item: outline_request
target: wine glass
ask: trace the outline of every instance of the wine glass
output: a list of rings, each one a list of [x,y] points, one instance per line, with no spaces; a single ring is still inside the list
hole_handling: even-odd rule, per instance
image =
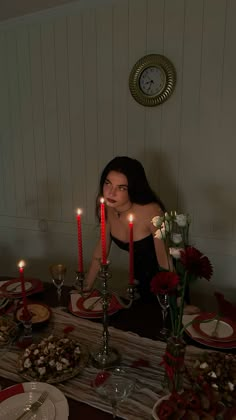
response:
[[[166,338],[169,332],[168,328],[166,326],[166,320],[168,313],[168,311],[169,307],[170,307],[168,294],[158,294],[157,296],[159,303],[161,307],[162,313],[163,322],[162,327],[160,331],[161,336],[164,338]]]
[[[58,303],[60,304],[61,300],[62,287],[64,283],[67,269],[65,265],[61,264],[53,264],[55,265],[51,265],[49,269],[52,277],[53,284],[56,286],[57,290]]]
[[[94,382],[96,393],[111,404],[113,418],[116,418],[117,410],[117,406],[119,402],[122,402],[127,399],[130,394],[131,394],[135,387],[135,380],[130,377],[129,369],[119,366],[114,367],[106,368],[99,372],[96,377]]]

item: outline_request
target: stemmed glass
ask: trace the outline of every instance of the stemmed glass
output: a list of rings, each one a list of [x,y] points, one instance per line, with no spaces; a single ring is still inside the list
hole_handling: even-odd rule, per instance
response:
[[[127,369],[120,366],[115,367],[107,368],[99,372],[95,380],[95,389],[98,394],[104,399],[108,401],[111,405],[113,418],[116,418],[117,412],[117,407],[119,402],[122,402],[127,399],[130,394],[131,394],[135,387],[135,380],[130,378],[130,375]]]
[[[168,311],[169,307],[170,307],[168,294],[158,294],[157,296],[159,303],[161,307],[162,313],[163,322],[162,327],[160,331],[161,336],[165,339],[168,335],[169,331],[167,327],[166,326],[166,320],[168,313]]]
[[[56,286],[57,290],[58,303],[60,304],[61,300],[62,287],[64,283],[67,269],[65,265],[61,264],[53,264],[55,265],[51,265],[49,269],[52,277],[53,284]]]

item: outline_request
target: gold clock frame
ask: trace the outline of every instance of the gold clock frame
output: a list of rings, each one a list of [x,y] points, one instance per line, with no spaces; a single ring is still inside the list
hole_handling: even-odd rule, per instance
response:
[[[166,101],[172,94],[174,90],[176,83],[176,71],[174,66],[170,60],[166,57],[162,55],[158,54],[149,54],[139,59],[135,64],[132,69],[130,73],[129,80],[129,86],[131,94],[136,101],[142,105],[145,106],[151,107],[159,105]],[[162,90],[156,94],[151,96],[147,95],[141,90],[140,85],[140,78],[144,70],[150,67],[157,67],[161,69],[165,74],[166,79],[165,84]]]

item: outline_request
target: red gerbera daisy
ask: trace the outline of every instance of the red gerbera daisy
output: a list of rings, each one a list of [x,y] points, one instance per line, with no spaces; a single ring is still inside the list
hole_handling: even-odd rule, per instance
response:
[[[152,278],[151,283],[151,291],[155,294],[169,294],[173,293],[179,283],[179,277],[176,273],[167,271],[162,271],[164,272],[159,272]]]
[[[185,249],[186,250],[180,250],[181,254],[180,261],[188,273],[196,277],[203,278],[210,280],[211,277],[213,273],[213,269],[211,264],[208,258],[198,250],[195,248],[190,246]]]

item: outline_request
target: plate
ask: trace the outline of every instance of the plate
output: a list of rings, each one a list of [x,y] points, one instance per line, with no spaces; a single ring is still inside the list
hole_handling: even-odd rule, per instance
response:
[[[223,342],[227,342],[236,341],[236,323],[224,317],[220,317],[218,321],[217,319],[213,319],[212,322],[202,323],[202,321],[209,319],[214,318],[217,315],[214,313],[205,313],[197,316],[193,325],[194,330],[200,335],[210,340]],[[217,330],[217,337],[213,337],[212,335],[214,332],[217,322],[218,322]]]
[[[18,359],[17,365],[18,367],[18,372],[20,376],[29,381],[35,380],[40,381],[47,381],[49,384],[62,382],[72,378],[79,374],[87,364],[89,353],[87,348],[71,338],[67,337],[56,337],[51,335],[50,337],[44,339],[38,344],[33,344],[22,353]],[[77,353],[78,360],[74,361],[72,366],[71,355],[74,354],[75,347],[79,347],[81,353]],[[71,367],[67,364],[65,364],[64,360],[70,360]],[[61,341],[66,339],[70,340],[65,344]],[[39,369],[45,369],[42,374]],[[40,364],[38,364],[39,357],[41,360]],[[37,355],[34,353],[37,349]],[[53,365],[49,364],[54,361]],[[45,351],[46,347],[48,351]],[[68,352],[70,356],[67,356]]]
[[[216,349],[223,349],[227,350],[228,349],[232,349],[236,348],[236,340],[228,342],[215,341],[204,337],[197,333],[197,332],[193,327],[193,325],[189,325],[185,330],[185,331],[191,338],[193,340],[199,343],[204,346]],[[183,318],[183,325],[186,325],[196,317],[199,315],[184,315]]]
[[[21,297],[22,294],[21,285],[19,278],[17,279],[9,280],[0,287],[0,294],[6,297],[13,297],[13,295],[16,299],[17,297]],[[25,277],[25,286],[26,294],[29,295],[33,293],[41,287],[42,283],[39,279],[28,278],[26,279]]]
[[[14,420],[23,413],[25,408],[28,407],[33,403],[38,400],[41,394],[40,392],[25,392],[21,394],[15,395],[9,398],[1,403],[1,409],[3,413],[0,412],[0,416],[2,420]],[[36,413],[35,420],[54,420],[56,412],[55,407],[52,401],[48,397],[46,400]],[[5,410],[5,415],[4,413]]]
[[[42,323],[48,321],[51,316],[51,310],[46,304],[38,303],[28,303],[27,307],[29,311],[32,315],[32,322],[33,324],[37,324]],[[16,314],[16,318],[19,322],[20,321],[22,320],[23,306],[17,310]]]
[[[72,304],[70,301],[69,308],[70,312],[77,316],[82,318],[93,319],[98,319],[103,317],[102,303],[102,299],[98,300],[100,296],[99,291],[95,290],[87,297],[83,297],[79,294],[76,303],[76,310],[72,310]],[[114,294],[112,294],[108,309],[108,315],[112,315],[122,309],[122,307]],[[74,299],[77,295],[72,294],[70,299]],[[91,304],[93,306],[91,309]]]
[[[18,414],[14,410],[14,417],[12,417],[10,413],[10,409],[13,408],[12,403],[19,400],[27,403],[27,399],[26,394],[28,397],[28,401],[34,401],[46,390],[49,394],[47,399],[41,408],[36,417],[34,417],[34,420],[64,420],[68,419],[69,414],[69,410],[67,401],[65,397],[61,391],[55,387],[46,383],[40,382],[28,382],[26,383],[18,384],[8,388],[0,392],[0,416],[1,420],[15,420]],[[20,412],[19,410],[19,416],[22,412],[22,407]],[[13,401],[14,396],[18,398]],[[6,407],[10,405],[12,406],[8,409]],[[47,416],[45,416],[45,412],[47,409]]]
[[[22,292],[21,283],[21,282],[17,280],[12,280],[10,284],[6,284],[6,291],[9,293],[18,294]],[[33,284],[29,281],[25,281],[25,290],[26,292],[32,289],[33,288]]]

